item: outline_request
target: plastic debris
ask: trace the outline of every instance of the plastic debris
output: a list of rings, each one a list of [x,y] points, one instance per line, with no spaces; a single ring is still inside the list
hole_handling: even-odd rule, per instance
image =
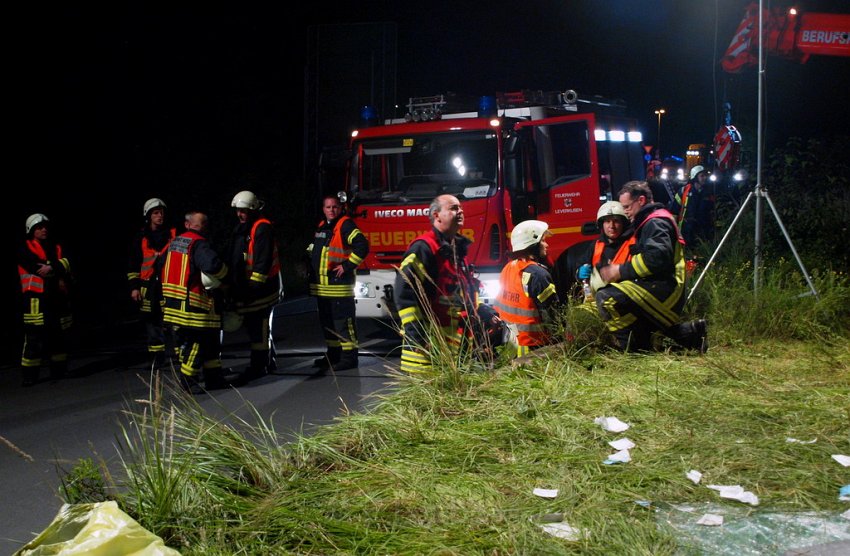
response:
[[[608,442],[609,445],[616,450],[630,450],[636,446],[634,442],[624,436],[623,438],[616,440]]]
[[[607,459],[603,461],[604,464],[609,465],[619,463],[627,463],[631,461],[629,450],[621,450],[613,454],[609,455]]]
[[[690,470],[690,471],[686,473],[686,477],[690,480],[695,484],[699,484],[701,480],[702,476],[702,473],[696,470]]]
[[[599,417],[594,420],[594,423],[598,424],[605,430],[611,432],[622,432],[631,427],[627,424],[614,417]]]
[[[787,437],[786,440],[787,443],[814,444],[817,440],[816,438],[809,440],[805,441],[789,437]]]
[[[706,513],[697,521],[697,525],[710,526],[721,526],[723,523],[723,516],[718,514]]]
[[[634,500],[635,504],[639,505],[645,508],[650,508],[652,503],[648,500]]]
[[[549,523],[538,525],[545,532],[556,537],[571,541],[579,541],[587,535],[582,530],[575,528],[564,522],[558,523]]]
[[[841,517],[845,519],[850,520],[850,509],[847,510],[841,514]]]
[[[849,484],[840,488],[839,493],[839,500],[842,501],[850,501],[850,484]]]
[[[759,499],[755,494],[749,491],[745,491],[740,485],[708,485],[708,488],[718,491],[721,497],[735,500],[755,506],[759,505]]]
[[[553,498],[557,497],[558,493],[558,489],[552,489],[534,488],[533,494],[539,497],[546,498]]]
[[[844,455],[832,455],[831,457],[840,464],[845,467],[846,467],[850,466],[850,456]]]

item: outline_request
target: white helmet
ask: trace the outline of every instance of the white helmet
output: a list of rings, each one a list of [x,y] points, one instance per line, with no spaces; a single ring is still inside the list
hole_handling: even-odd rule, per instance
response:
[[[211,290],[216,288],[221,285],[221,281],[216,277],[203,272],[201,272],[201,280],[203,285],[207,290]]]
[[[699,173],[704,172],[708,173],[707,172],[704,167],[705,166],[699,165],[695,165],[690,171],[690,179],[694,179]]]
[[[521,251],[540,242],[546,232],[547,232],[549,225],[545,222],[537,220],[527,220],[520,223],[513,229],[510,239],[513,252]]]
[[[600,206],[597,212],[597,224],[601,226],[601,219],[607,216],[619,216],[628,221],[628,218],[621,203],[617,201],[609,201]]]
[[[40,223],[49,221],[48,217],[41,213],[36,213],[29,216],[26,221],[26,233],[29,234],[33,227]]]
[[[252,210],[258,210],[260,207],[260,202],[256,195],[253,192],[245,190],[240,192],[235,195],[230,206],[237,208],[244,208]]]
[[[152,198],[147,200],[144,204],[143,212],[143,216],[147,217],[150,211],[156,208],[161,208],[165,209],[167,206],[164,201],[158,198]]]

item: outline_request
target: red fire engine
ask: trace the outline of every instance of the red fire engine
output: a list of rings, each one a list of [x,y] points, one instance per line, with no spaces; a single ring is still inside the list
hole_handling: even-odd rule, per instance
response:
[[[499,272],[507,260],[509,234],[516,224],[529,218],[547,221],[555,235],[548,244],[559,287],[564,293],[572,286],[576,264],[598,232],[595,221],[600,203],[611,198],[625,181],[645,178],[642,138],[635,121],[624,116],[624,103],[599,97],[581,98],[574,92],[525,91],[478,98],[478,106],[465,106],[457,96],[445,95],[410,99],[405,118],[357,129],[352,134],[345,190],[349,213],[370,242],[371,251],[358,272],[356,292],[358,317],[393,317],[392,301],[395,272],[410,241],[430,228],[429,204],[437,196],[448,192],[462,200],[466,223],[462,233],[474,241],[469,257],[480,276],[484,299],[492,300],[497,293]]]

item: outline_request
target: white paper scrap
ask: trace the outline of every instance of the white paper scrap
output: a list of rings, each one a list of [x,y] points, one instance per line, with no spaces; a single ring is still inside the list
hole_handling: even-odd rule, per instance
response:
[[[755,494],[749,491],[745,491],[740,485],[708,485],[709,489],[717,490],[722,498],[733,499],[755,506],[759,504],[759,499]]]
[[[702,476],[702,473],[696,470],[690,470],[686,475],[687,478],[691,480],[694,484],[699,484],[701,480]]]
[[[609,445],[616,450],[629,450],[637,446],[629,439],[623,436],[623,438],[616,440],[608,442]]]
[[[847,510],[841,514],[839,515],[845,519],[850,520],[850,509]]]
[[[628,463],[631,459],[630,454],[628,450],[621,450],[617,452],[608,456],[606,460],[604,460],[604,464],[608,465],[616,463]]]
[[[558,496],[558,489],[552,489],[534,488],[533,493],[535,495],[544,498],[554,498]]]
[[[831,455],[832,458],[843,466],[846,467],[850,466],[850,456],[844,455]]]
[[[541,529],[547,533],[556,537],[571,541],[578,541],[586,536],[582,530],[574,528],[565,522],[558,523],[550,523],[539,525]]]
[[[599,425],[605,430],[611,432],[622,432],[626,430],[631,426],[621,421],[615,417],[597,417],[593,422]]]
[[[812,439],[807,441],[796,439],[797,438],[786,437],[786,442],[789,443],[811,444],[815,443],[817,440],[817,438]]]
[[[721,526],[723,523],[723,516],[715,514],[707,513],[702,516],[697,522],[698,525],[711,526]]]

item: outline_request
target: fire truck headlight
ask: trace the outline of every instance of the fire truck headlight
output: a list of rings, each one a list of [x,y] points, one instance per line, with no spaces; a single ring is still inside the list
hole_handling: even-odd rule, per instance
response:
[[[355,298],[372,298],[377,297],[370,282],[364,282],[358,281],[355,283],[354,290]]]
[[[498,295],[500,290],[499,279],[491,279],[489,280],[482,280],[480,284],[479,293],[480,297],[490,302],[494,301]]]

